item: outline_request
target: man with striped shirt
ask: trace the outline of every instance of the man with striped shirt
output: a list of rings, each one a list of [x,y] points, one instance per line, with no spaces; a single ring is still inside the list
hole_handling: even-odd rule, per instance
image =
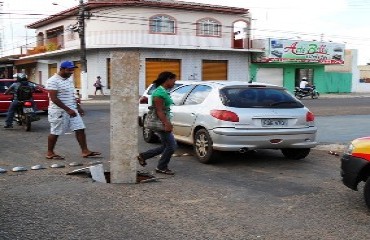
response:
[[[86,158],[101,155],[101,153],[90,151],[87,146],[85,131],[84,132],[85,126],[81,116],[83,116],[84,112],[80,105],[76,101],[74,94],[75,90],[73,80],[70,78],[76,67],[72,61],[65,61],[61,63],[59,72],[47,80],[47,89],[49,93],[50,103],[48,110],[48,119],[51,128],[48,138],[48,149],[46,157],[48,159],[57,159],[62,160],[65,158],[53,152],[59,136],[63,134],[69,130],[74,132],[82,152],[82,157]]]

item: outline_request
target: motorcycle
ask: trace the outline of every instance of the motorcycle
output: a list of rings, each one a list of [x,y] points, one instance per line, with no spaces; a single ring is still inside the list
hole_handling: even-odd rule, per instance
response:
[[[306,90],[298,87],[295,87],[294,94],[298,99],[302,99],[304,97],[311,97],[313,99],[317,99],[319,96],[320,95],[318,91],[316,91],[316,87],[312,85],[310,90]]]
[[[28,100],[24,100],[26,101],[18,101],[18,104],[16,108],[14,117],[14,121],[16,121],[18,125],[23,126],[26,131],[30,131],[31,129],[31,122],[36,121],[40,119],[34,112],[33,108],[32,107],[32,101]]]

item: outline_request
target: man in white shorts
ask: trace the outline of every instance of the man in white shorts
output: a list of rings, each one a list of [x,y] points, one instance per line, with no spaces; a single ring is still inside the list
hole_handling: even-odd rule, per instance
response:
[[[75,135],[80,147],[84,158],[98,156],[102,153],[90,151],[87,146],[85,131],[84,132],[85,126],[81,116],[83,116],[84,112],[80,105],[76,101],[74,93],[75,92],[73,80],[70,78],[76,67],[72,61],[65,61],[61,63],[59,72],[47,80],[47,85],[46,87],[49,93],[50,103],[48,110],[48,119],[51,129],[48,138],[48,149],[46,157],[48,159],[62,160],[65,158],[53,152],[59,136],[68,131],[74,131]]]

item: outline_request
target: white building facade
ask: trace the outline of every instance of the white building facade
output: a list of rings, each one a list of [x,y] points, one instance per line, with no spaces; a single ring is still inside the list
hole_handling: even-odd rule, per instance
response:
[[[249,72],[250,52],[257,51],[249,48],[249,33],[251,17],[247,9],[220,6],[187,2],[138,0],[134,1],[114,0],[116,1],[90,0],[84,5],[86,13],[85,30],[88,87],[88,94],[92,94],[95,90],[93,84],[97,76],[101,76],[105,92],[109,95],[111,76],[111,52],[115,51],[136,50],[140,52],[139,93],[143,92],[146,87],[153,81],[159,72],[166,70],[176,73],[181,80],[218,80],[249,81]],[[17,71],[24,70],[34,82],[45,84],[47,79],[57,71],[61,62],[65,60],[72,60],[80,67],[80,41],[76,16],[78,15],[79,5],[58,14],[31,24],[27,27],[35,29],[37,40],[36,46],[15,62]],[[76,88],[82,87],[78,69],[73,76]],[[237,38],[236,34],[242,33],[243,38]]]

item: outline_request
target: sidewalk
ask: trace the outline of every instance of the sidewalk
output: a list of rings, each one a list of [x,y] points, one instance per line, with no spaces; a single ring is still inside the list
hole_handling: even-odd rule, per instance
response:
[[[89,95],[87,100],[81,100],[83,104],[84,103],[109,103],[110,101],[110,95]]]
[[[370,97],[370,93],[366,93],[368,92],[364,93],[330,93],[320,94],[319,98],[351,98],[366,97]]]
[[[320,94],[319,98],[325,99],[338,98],[356,98],[369,97],[370,99],[370,93],[326,93],[324,94]],[[110,95],[89,95],[87,100],[82,100],[82,103],[109,103],[110,101]],[[306,98],[308,97],[304,98],[302,99],[308,99]]]

